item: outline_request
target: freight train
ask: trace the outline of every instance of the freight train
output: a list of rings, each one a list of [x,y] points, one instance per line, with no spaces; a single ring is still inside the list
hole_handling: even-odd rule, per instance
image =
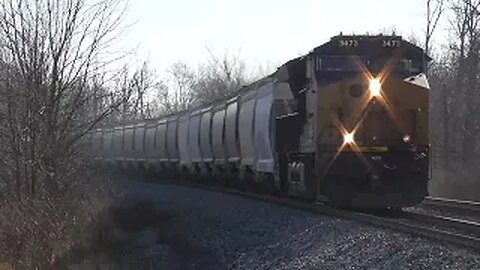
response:
[[[339,35],[305,55],[287,62],[270,75],[242,88],[228,97],[185,111],[159,118],[127,125],[100,128],[92,131],[90,135],[92,148],[99,163],[121,170],[145,170],[203,181],[213,178],[234,186],[254,186],[281,196],[292,196],[321,201],[337,206],[359,208],[400,208],[417,204],[425,198],[431,173],[429,158],[429,86],[425,71],[429,58],[422,49],[396,35]]]

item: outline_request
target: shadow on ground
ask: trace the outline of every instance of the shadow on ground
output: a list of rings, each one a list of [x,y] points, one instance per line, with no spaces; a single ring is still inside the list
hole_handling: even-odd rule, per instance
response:
[[[201,262],[203,256],[210,257],[208,253],[197,248],[193,245],[188,232],[182,222],[182,218],[164,210],[157,210],[151,200],[134,201],[122,201],[104,211],[94,225],[91,237],[87,241],[72,248],[65,257],[58,261],[55,268],[60,269],[154,269],[162,268],[177,269],[190,269],[197,268]]]

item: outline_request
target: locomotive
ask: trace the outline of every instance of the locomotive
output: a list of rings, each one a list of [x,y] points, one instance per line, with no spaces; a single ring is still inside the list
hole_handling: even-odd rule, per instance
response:
[[[289,61],[281,66],[272,74],[240,89],[228,97],[172,115],[128,125],[96,129],[90,133],[91,146],[99,163],[119,169],[147,170],[202,180],[207,179],[221,179],[230,185],[259,187],[276,194],[323,201],[336,206],[358,208],[399,208],[418,204],[427,196],[431,169],[429,161],[429,83],[424,73],[426,64],[431,60],[420,48],[395,35],[339,35],[305,55]]]

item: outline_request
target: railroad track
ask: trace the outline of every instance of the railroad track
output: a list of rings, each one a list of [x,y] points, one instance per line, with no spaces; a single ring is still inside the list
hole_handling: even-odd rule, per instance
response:
[[[427,197],[420,206],[430,208],[437,210],[446,210],[456,212],[460,212],[469,215],[480,216],[480,202],[467,201],[461,200],[450,199],[434,197]]]
[[[405,212],[404,217],[410,220],[416,221],[434,226],[444,227],[451,230],[464,232],[475,237],[480,237],[480,223],[463,219],[455,218],[433,214],[424,214],[412,212]]]
[[[163,183],[193,187],[239,196],[246,198],[275,204],[297,209],[334,217],[338,217],[358,221],[362,223],[385,228],[406,233],[413,235],[425,237],[436,240],[441,242],[453,244],[477,250],[480,250],[480,224],[472,222],[454,220],[450,218],[435,216],[424,216],[419,214],[411,213],[407,213],[408,219],[400,219],[393,217],[387,217],[366,213],[349,211],[333,208],[325,205],[302,201],[284,197],[275,197],[271,195],[246,192],[222,187],[206,185],[189,182],[182,182],[162,181]],[[431,225],[425,225],[430,223],[443,225],[473,232],[476,236],[437,228]]]

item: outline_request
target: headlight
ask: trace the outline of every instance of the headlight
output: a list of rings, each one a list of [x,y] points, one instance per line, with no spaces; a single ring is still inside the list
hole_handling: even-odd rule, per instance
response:
[[[352,133],[348,133],[344,134],[344,144],[350,144],[354,143],[354,136],[353,131]]]
[[[381,92],[381,83],[379,79],[375,78],[373,79],[371,79],[369,83],[369,90],[372,97],[380,96]]]

